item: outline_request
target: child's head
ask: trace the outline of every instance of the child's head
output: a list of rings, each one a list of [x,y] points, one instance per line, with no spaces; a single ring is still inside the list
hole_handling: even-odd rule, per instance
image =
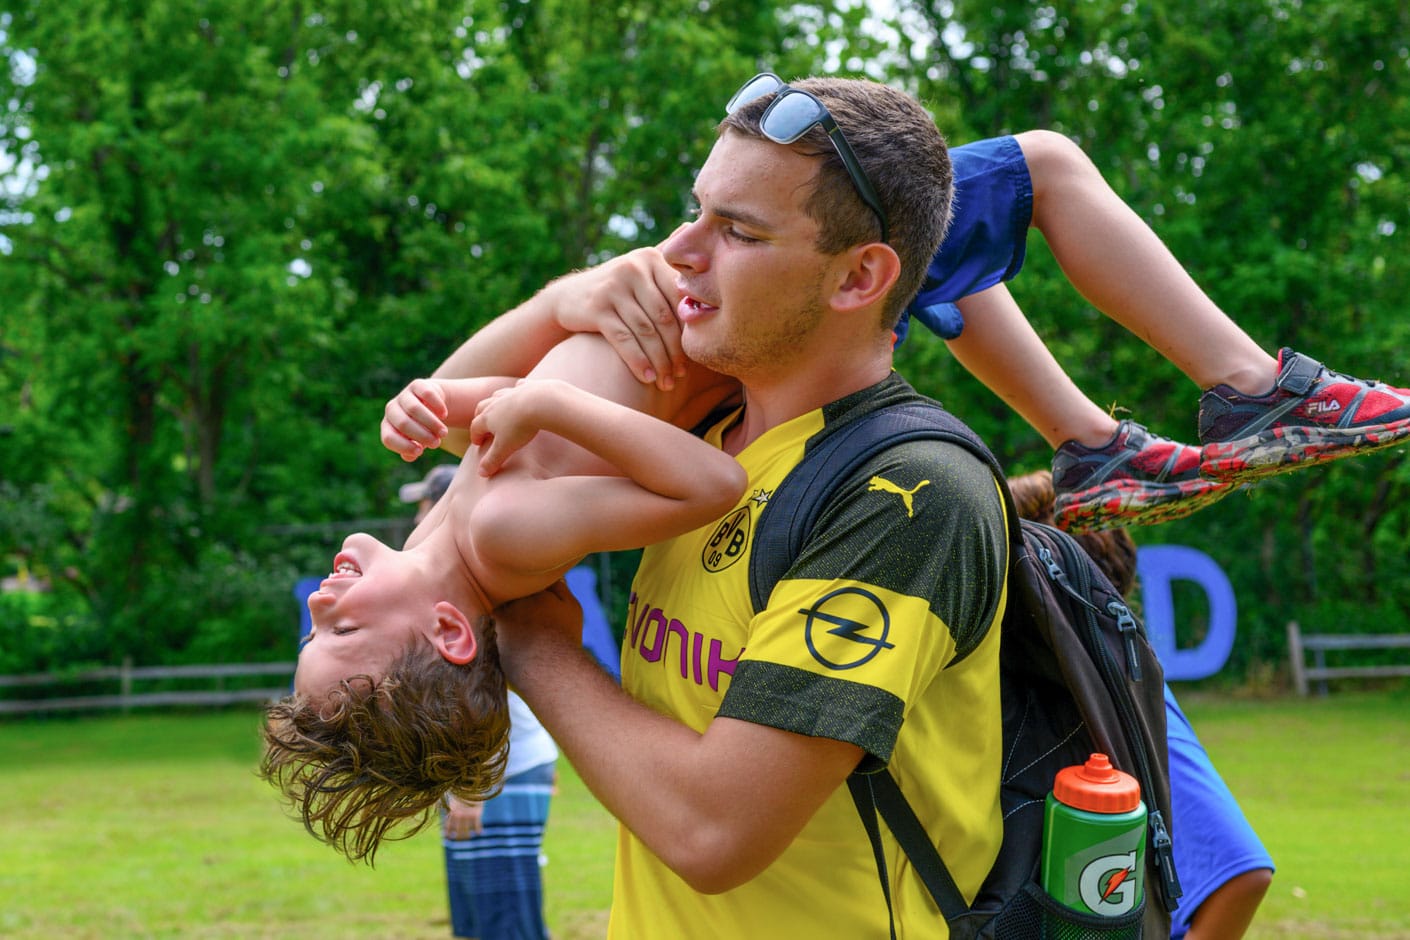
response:
[[[1094,560],[1121,594],[1128,595],[1135,583],[1137,546],[1125,529],[1109,529],[1075,536],[1076,540]],[[1012,477],[1008,480],[1018,513],[1022,517],[1052,525],[1054,521],[1055,492],[1051,474],[1047,469]]]
[[[492,619],[482,615],[473,625],[459,608],[425,589],[419,560],[364,536],[353,536],[335,560],[333,573],[308,600],[314,627],[300,655],[293,694],[267,709],[261,774],[281,789],[312,833],[353,859],[372,858],[381,839],[400,821],[415,820],[403,838],[422,828],[429,812],[447,792],[474,802],[496,793],[503,773],[509,728],[505,683],[499,665]]]
[[[350,535],[334,559],[332,572],[306,600],[312,627],[300,651],[294,682],[295,694],[320,702],[346,678],[360,674],[382,675],[389,663],[415,641],[429,642],[450,662],[467,663],[476,656],[477,638],[470,618],[487,611],[468,608],[458,596],[448,595],[446,570],[454,568],[430,552],[397,551],[365,533]]]

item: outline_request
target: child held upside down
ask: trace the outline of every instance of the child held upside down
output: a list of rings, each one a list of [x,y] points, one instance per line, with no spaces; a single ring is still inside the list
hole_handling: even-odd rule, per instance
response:
[[[446,793],[471,802],[494,795],[503,772],[509,723],[490,613],[498,604],[548,588],[588,553],[639,547],[700,526],[731,509],[742,494],[746,477],[734,458],[685,431],[735,390],[734,384],[696,366],[669,393],[637,381],[604,339],[595,334],[578,334],[557,345],[525,379],[417,379],[388,405],[385,427],[384,443],[411,461],[456,429],[468,429],[472,449],[444,495],[398,551],[361,532],[347,537],[329,575],[308,600],[313,628],[298,658],[293,694],[267,709],[261,774],[283,790],[310,832],[353,859],[370,858],[389,829],[408,819],[416,832]]]

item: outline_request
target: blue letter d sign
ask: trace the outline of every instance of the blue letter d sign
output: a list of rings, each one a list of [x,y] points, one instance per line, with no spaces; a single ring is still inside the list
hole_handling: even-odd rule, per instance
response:
[[[1166,680],[1190,680],[1208,677],[1218,672],[1228,659],[1235,638],[1236,604],[1231,584],[1219,565],[1205,553],[1191,547],[1178,545],[1152,545],[1138,548],[1137,571],[1141,583],[1146,629],[1164,668]],[[1175,616],[1171,584],[1176,579],[1192,580],[1205,591],[1209,604],[1208,633],[1198,646],[1188,649],[1176,649]]]

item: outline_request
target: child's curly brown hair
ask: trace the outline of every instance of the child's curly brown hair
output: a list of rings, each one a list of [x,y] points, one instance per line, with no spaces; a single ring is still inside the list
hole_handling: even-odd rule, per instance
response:
[[[499,791],[507,757],[509,718],[505,681],[500,667],[492,620],[485,618],[479,625],[480,654],[468,664],[449,663],[429,642],[417,642],[391,663],[380,681],[364,674],[345,679],[321,703],[293,694],[267,707],[263,729],[265,748],[259,775],[279,788],[311,834],[353,860],[372,862],[381,840],[407,838],[421,830],[432,818],[430,811],[449,793],[467,802],[483,801]],[[393,828],[408,820],[410,825],[393,833]]]

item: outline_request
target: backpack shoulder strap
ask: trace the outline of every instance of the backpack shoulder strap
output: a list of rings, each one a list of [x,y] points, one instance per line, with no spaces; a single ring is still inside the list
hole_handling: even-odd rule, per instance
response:
[[[924,439],[942,440],[964,446],[987,464],[1000,484],[1010,529],[1010,563],[1020,543],[1021,533],[1015,508],[1000,464],[975,433],[937,403],[917,400],[881,408],[865,414],[810,443],[804,457],[771,496],[761,515],[750,553],[749,585],[753,610],[762,612],[774,587],[800,553],[804,542],[838,485],[869,459],[890,447],[909,441]]]

